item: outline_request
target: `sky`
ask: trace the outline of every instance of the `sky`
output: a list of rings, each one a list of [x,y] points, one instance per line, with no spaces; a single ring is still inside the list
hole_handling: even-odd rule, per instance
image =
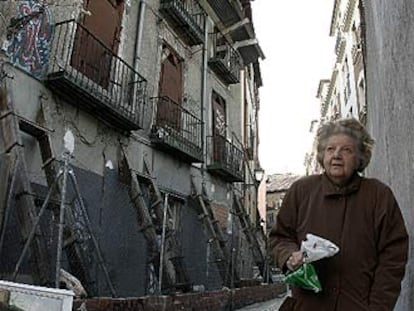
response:
[[[267,174],[286,173],[305,174],[304,164],[305,154],[311,150],[313,137],[309,130],[312,120],[319,119],[320,103],[316,96],[318,86],[321,79],[330,79],[334,64],[334,38],[329,36],[330,26],[334,0],[254,0],[252,4],[254,26],[257,38],[266,58],[261,61],[261,70],[263,85],[259,90],[260,101],[259,122],[259,161]]]

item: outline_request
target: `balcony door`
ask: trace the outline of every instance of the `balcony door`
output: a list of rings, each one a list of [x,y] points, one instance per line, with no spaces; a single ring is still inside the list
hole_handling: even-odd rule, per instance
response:
[[[159,84],[159,96],[165,100],[159,101],[168,104],[159,105],[157,112],[157,119],[162,126],[167,125],[178,131],[181,129],[181,111],[183,88],[183,66],[182,61],[172,49],[164,44],[161,57],[161,70]]]
[[[212,110],[213,116],[212,120],[213,120],[212,124],[213,128],[213,156],[214,162],[224,162],[226,159],[226,107],[225,100],[219,95],[213,91],[212,98]]]
[[[112,55],[112,53],[117,54],[119,45],[122,18],[124,7],[124,0],[84,0],[84,6],[87,11],[91,12],[90,16],[84,13],[80,23],[82,25],[77,28],[73,52],[71,62],[72,66],[86,76],[106,89],[109,83]]]

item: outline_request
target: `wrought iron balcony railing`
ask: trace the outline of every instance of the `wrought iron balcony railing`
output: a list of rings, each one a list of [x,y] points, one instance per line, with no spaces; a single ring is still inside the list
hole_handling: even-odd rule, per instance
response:
[[[243,151],[224,137],[217,135],[207,137],[207,170],[213,174],[220,175],[225,180],[231,182],[244,182],[244,172]]]
[[[185,1],[181,0],[161,0],[160,12],[167,20],[185,43],[191,46],[200,44],[204,42],[204,37],[205,21],[206,15],[202,8],[198,3],[198,1],[192,0]]]
[[[222,37],[220,33],[211,33],[210,37],[213,47],[213,51],[212,55],[208,61],[210,67],[219,77],[222,81],[228,84],[232,84],[239,83],[240,79],[241,58],[238,52]]]
[[[72,20],[56,23],[53,42],[51,48],[51,57],[45,83],[55,92],[70,102],[119,129],[129,131],[149,127],[151,108],[146,98],[147,81],[127,63],[108,48],[82,25]]]
[[[203,161],[202,143],[202,139],[201,135],[202,131],[202,121],[184,108],[176,103],[168,97],[153,97],[154,106],[157,108],[156,117],[151,132],[151,141],[156,144],[159,148],[173,153],[178,157],[190,163]]]

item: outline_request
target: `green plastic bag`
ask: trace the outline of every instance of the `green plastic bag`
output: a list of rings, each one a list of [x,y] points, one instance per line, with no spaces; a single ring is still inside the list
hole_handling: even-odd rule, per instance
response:
[[[284,281],[289,284],[295,285],[307,289],[312,290],[316,293],[320,292],[322,289],[321,285],[316,272],[312,264],[304,262],[301,267],[285,276]]]

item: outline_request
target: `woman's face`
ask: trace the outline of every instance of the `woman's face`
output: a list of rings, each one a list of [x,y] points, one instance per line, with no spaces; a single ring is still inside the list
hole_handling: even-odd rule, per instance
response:
[[[347,183],[347,182],[359,166],[359,155],[355,139],[345,134],[336,134],[329,137],[324,153],[323,163],[327,175],[334,183],[341,186]]]

